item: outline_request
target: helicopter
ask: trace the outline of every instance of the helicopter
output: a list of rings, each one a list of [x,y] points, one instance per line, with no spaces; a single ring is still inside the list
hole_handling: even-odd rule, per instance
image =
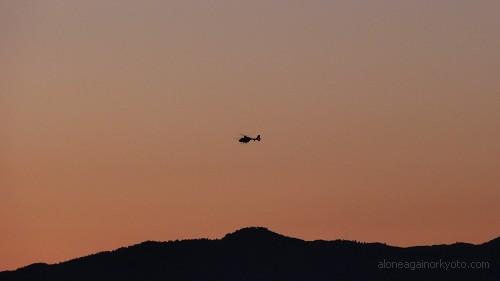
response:
[[[259,134],[260,135],[256,135],[258,136],[254,138],[244,135],[242,135],[242,136],[239,140],[240,143],[247,143],[251,141],[259,141],[260,143],[261,139],[261,135]]]

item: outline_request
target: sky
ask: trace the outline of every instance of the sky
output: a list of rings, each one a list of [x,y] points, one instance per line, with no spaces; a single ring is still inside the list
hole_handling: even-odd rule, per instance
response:
[[[0,0],[0,270],[12,269],[35,262],[55,262],[149,240],[166,240],[204,237],[215,238],[245,226],[264,226],[280,233],[305,239],[348,239],[405,246],[457,242],[483,243],[500,235],[500,32],[500,1],[430,1],[424,0],[384,1],[18,1]],[[241,134],[262,135],[261,143],[240,144],[236,141]]]

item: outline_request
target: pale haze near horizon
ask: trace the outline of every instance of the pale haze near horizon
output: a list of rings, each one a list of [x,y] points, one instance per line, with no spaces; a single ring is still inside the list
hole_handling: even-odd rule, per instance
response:
[[[500,127],[500,1],[419,1],[403,1],[0,1],[0,120],[0,271],[38,262],[54,262],[144,241],[205,237],[216,238],[243,226],[264,226],[281,233],[306,239],[347,239],[384,242],[403,246],[461,241],[481,243],[500,235]],[[244,145],[236,142],[240,134],[262,134],[263,142]]]

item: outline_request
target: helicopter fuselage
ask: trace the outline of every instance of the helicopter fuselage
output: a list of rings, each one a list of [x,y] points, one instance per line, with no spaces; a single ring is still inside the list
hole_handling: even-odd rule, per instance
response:
[[[253,140],[252,138],[245,136],[241,138],[240,137],[239,142],[243,143],[247,143],[251,141],[252,140]]]

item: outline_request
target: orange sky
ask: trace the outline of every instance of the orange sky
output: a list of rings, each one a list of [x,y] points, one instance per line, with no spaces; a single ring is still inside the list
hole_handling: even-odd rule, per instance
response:
[[[217,237],[241,227],[253,225],[266,226],[278,232],[307,239],[350,239],[385,242],[397,245],[485,241],[500,235],[500,51],[500,1],[77,1],[0,1],[0,271],[39,261],[53,262],[143,241],[201,237]],[[263,142],[243,146],[236,141],[240,133],[262,134]]]

